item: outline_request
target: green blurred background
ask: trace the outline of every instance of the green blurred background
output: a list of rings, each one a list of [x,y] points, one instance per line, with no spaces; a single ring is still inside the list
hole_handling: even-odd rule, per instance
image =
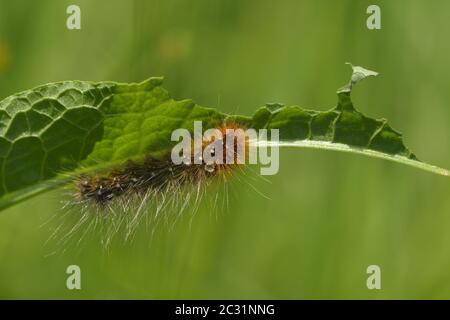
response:
[[[215,211],[204,205],[194,217],[187,213],[174,227],[140,228],[133,243],[117,241],[106,251],[95,237],[89,237],[78,247],[60,248],[55,241],[47,241],[56,225],[52,216],[61,214],[60,191],[45,194],[0,213],[0,298],[259,298],[263,299],[346,298],[450,298],[450,180],[398,164],[353,155],[313,150],[281,150],[280,172],[266,181],[255,176],[248,181],[269,200],[241,181],[231,182],[229,205]],[[421,159],[450,168],[449,128],[450,110],[450,41],[450,2],[445,0],[350,1],[197,0],[193,1],[157,0],[48,1],[0,0],[0,97],[48,82],[73,79],[91,80],[140,81],[150,76],[165,76],[165,86],[176,99],[192,98],[199,104],[248,115],[266,102],[280,102],[324,110],[336,105],[335,90],[348,80],[351,69],[343,63],[347,61],[381,72],[380,77],[364,81],[354,92],[354,102],[361,111],[372,117],[386,117],[394,127],[404,133],[406,143]],[[71,264],[80,265],[82,274],[82,291],[66,290],[66,267]],[[366,267],[372,264],[380,265],[382,274],[382,290],[368,290],[366,286]],[[83,29],[70,31],[65,27],[68,4],[80,5]],[[382,9],[382,30],[367,30],[366,7],[377,3]]]

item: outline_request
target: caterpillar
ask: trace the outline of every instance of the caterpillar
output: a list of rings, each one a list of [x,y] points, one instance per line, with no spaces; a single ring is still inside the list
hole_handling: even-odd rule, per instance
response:
[[[160,159],[148,155],[142,161],[128,160],[122,167],[114,168],[105,175],[96,174],[92,175],[81,174],[76,180],[77,200],[90,202],[100,205],[135,194],[139,194],[164,192],[187,185],[196,185],[220,176],[231,174],[233,169],[240,164],[238,160],[241,149],[248,152],[248,140],[242,140],[229,133],[239,128],[236,124],[224,124],[217,129],[222,138],[214,141],[211,139],[203,140],[200,152],[190,154],[190,160],[176,165],[168,155]],[[214,157],[217,149],[223,150],[221,161],[217,163],[202,158],[206,150]],[[231,162],[226,159],[232,158]]]
[[[245,164],[238,161],[238,157],[243,150],[247,156],[249,149],[249,141],[230,134],[228,130],[244,129],[233,123],[225,123],[216,128],[222,139],[204,139],[198,152],[192,152],[189,156],[190,160],[179,164],[174,163],[169,154],[159,158],[149,155],[140,160],[130,160],[105,172],[98,172],[90,174],[83,174],[73,177],[74,182],[70,188],[70,196],[63,207],[65,214],[60,214],[53,216],[61,221],[54,236],[65,247],[75,239],[78,243],[88,234],[90,229],[100,228],[101,243],[107,248],[116,234],[123,233],[125,241],[130,239],[143,219],[152,220],[151,227],[155,228],[162,221],[175,223],[189,207],[194,215],[205,193],[211,194],[211,185],[216,183],[219,187],[216,194],[212,198],[215,206],[219,195],[228,198],[228,194],[220,194],[221,190],[227,193],[226,185],[231,177],[244,172]],[[214,156],[218,149],[223,150],[220,161],[214,164],[202,156],[207,152]],[[72,212],[75,223],[66,217]],[[226,162],[227,157],[232,159],[231,163]],[[77,233],[82,233],[77,237],[73,236]],[[222,190],[219,186],[226,186]]]

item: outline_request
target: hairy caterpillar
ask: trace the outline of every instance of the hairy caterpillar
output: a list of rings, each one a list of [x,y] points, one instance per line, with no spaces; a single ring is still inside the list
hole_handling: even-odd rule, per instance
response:
[[[126,197],[131,194],[139,194],[165,192],[174,188],[202,183],[214,177],[231,174],[232,169],[237,165],[240,150],[247,150],[248,141],[239,139],[229,133],[239,128],[233,124],[225,124],[217,129],[223,138],[216,141],[203,140],[200,152],[191,154],[188,163],[175,164],[169,156],[159,159],[149,156],[140,161],[129,160],[120,168],[113,168],[107,175],[81,175],[76,180],[77,198],[82,201],[90,201],[102,206],[107,202]],[[213,156],[220,145],[222,151],[222,158],[220,163],[210,162],[202,157],[206,150]],[[232,163],[227,163],[227,157],[232,159]]]
[[[214,208],[220,196],[228,198],[226,184],[231,176],[244,172],[244,165],[237,161],[241,150],[248,154],[249,141],[229,134],[228,130],[244,129],[233,123],[226,123],[216,129],[224,138],[216,140],[203,140],[200,152],[190,154],[190,163],[175,164],[169,154],[161,158],[156,158],[149,155],[141,160],[129,160],[119,166],[102,173],[84,174],[74,177],[74,182],[71,188],[71,197],[64,207],[66,214],[57,216],[61,221],[58,229],[64,229],[64,236],[58,240],[66,244],[75,239],[74,234],[80,232],[79,242],[91,229],[100,228],[102,236],[101,241],[105,246],[109,245],[113,237],[122,229],[126,240],[132,236],[140,222],[144,219],[152,222],[150,227],[155,228],[162,221],[172,224],[177,221],[181,214],[190,208],[192,215],[196,212],[204,195],[211,190],[211,184],[219,185],[217,192],[212,198]],[[221,163],[211,163],[201,157],[205,152],[209,152],[213,155],[219,145],[223,150]],[[76,223],[67,227],[67,216],[70,212]],[[230,157],[235,161],[226,164],[226,157]],[[201,159],[200,163],[194,159]]]

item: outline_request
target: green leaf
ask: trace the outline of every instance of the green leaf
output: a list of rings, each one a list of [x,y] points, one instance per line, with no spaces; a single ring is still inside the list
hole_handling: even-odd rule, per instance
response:
[[[67,182],[71,178],[67,174],[81,167],[85,171],[108,166],[148,154],[159,158],[171,148],[171,133],[174,129],[184,127],[191,130],[194,120],[202,120],[204,127],[213,127],[222,123],[225,115],[213,109],[198,106],[191,100],[176,101],[171,99],[167,91],[161,87],[162,78],[151,78],[139,84],[123,84],[111,82],[94,83],[77,81],[71,81],[49,84],[11,96],[0,102],[0,209]]]
[[[351,90],[356,83],[369,76],[376,76],[376,72],[352,66],[353,72],[350,82],[338,91],[338,106],[328,111],[317,111],[304,109],[297,106],[284,106],[280,104],[269,104],[257,110],[252,117],[224,114],[214,109],[202,107],[189,100],[174,101],[162,86],[162,78],[151,78],[141,83],[131,83],[67,81],[45,85],[13,95],[0,102],[0,210],[39,193],[64,184],[81,171],[90,171],[111,166],[129,159],[138,159],[148,155],[158,158],[167,154],[173,145],[170,138],[173,129],[184,128],[192,131],[194,120],[202,121],[204,129],[215,127],[226,121],[234,121],[246,127],[280,129],[280,142],[275,145],[283,147],[307,147],[352,152],[395,161],[443,175],[449,175],[449,171],[420,162],[403,143],[401,134],[392,129],[384,119],[376,120],[367,117],[355,109],[350,98]],[[272,144],[268,141],[259,141],[260,146]]]
[[[449,171],[420,161],[404,144],[401,133],[391,128],[386,119],[373,119],[368,117],[356,110],[351,100],[350,95],[354,85],[365,78],[378,75],[378,73],[358,66],[352,66],[353,72],[349,83],[337,90],[338,98],[338,103],[336,107],[328,111],[323,112],[311,110],[307,110],[297,106],[291,106],[287,107],[270,105],[260,108],[254,115],[250,125],[255,128],[278,128],[280,132],[280,143],[258,142],[258,146],[268,146],[311,148],[350,152],[393,161],[419,168],[434,173],[446,176],[450,175]]]

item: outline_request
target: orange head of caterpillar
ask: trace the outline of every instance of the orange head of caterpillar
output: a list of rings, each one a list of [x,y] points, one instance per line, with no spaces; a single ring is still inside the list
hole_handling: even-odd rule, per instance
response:
[[[202,146],[202,158],[205,171],[212,173],[226,173],[240,165],[244,164],[248,155],[249,143],[249,139],[246,135],[245,129],[234,123],[224,123],[223,125],[217,128],[211,129],[205,135]]]

